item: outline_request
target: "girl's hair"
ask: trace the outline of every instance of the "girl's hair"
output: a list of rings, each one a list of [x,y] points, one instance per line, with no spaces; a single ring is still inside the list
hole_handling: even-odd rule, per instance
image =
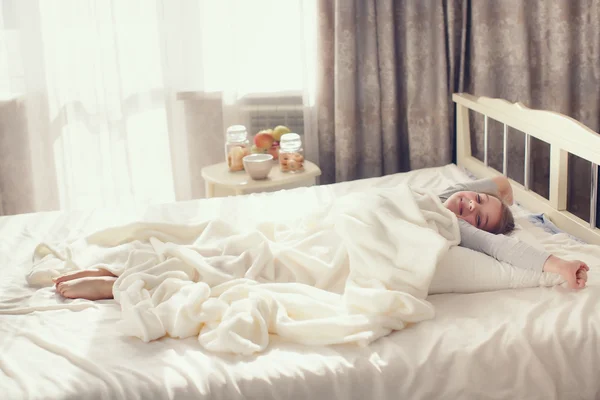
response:
[[[499,222],[497,228],[491,233],[498,234],[509,234],[515,229],[515,225],[514,218],[509,206],[501,199],[497,196],[493,194],[487,194],[496,198],[500,201],[501,205],[501,214]]]

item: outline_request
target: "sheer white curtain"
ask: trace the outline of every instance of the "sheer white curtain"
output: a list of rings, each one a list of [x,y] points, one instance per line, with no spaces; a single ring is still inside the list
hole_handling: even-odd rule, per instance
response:
[[[0,19],[0,190],[5,214],[45,210],[140,205],[190,199],[202,195],[199,167],[223,160],[223,129],[230,124],[243,122],[241,99],[259,95],[274,97],[292,94],[302,97],[306,111],[311,109],[315,39],[314,8],[310,0],[284,0],[1,0]],[[305,138],[310,141],[310,115],[307,111]]]

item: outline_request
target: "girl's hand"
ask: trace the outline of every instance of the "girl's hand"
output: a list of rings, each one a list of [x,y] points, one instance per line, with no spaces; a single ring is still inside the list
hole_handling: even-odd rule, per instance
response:
[[[510,206],[513,205],[513,192],[512,187],[509,181],[506,177],[502,176],[497,176],[491,179],[497,185],[499,197]]]
[[[550,256],[545,263],[543,268],[544,272],[549,272],[556,273],[563,277],[567,281],[569,288],[576,289],[580,289],[585,287],[587,280],[587,271],[589,271],[589,267],[582,261],[578,260],[567,261],[555,256]]]

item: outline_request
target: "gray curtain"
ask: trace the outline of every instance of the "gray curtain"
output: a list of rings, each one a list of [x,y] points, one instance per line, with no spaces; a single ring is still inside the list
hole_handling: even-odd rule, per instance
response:
[[[321,182],[327,183],[375,176],[448,163],[453,159],[453,139],[451,133],[454,117],[450,96],[462,83],[462,68],[465,53],[464,48],[466,3],[459,2],[449,5],[441,2],[378,0],[319,0],[317,96],[319,153],[320,166],[323,172]]]
[[[466,91],[476,95],[505,98],[510,101],[520,101],[531,107],[561,112],[580,121],[597,132],[600,128],[600,2],[593,0],[528,1],[522,0],[487,1],[449,0],[441,1],[425,0],[319,0],[319,25],[317,117],[320,163],[324,183],[378,176],[413,169],[443,165],[453,161],[455,134],[452,92]],[[589,212],[589,164],[572,157],[571,166],[581,181],[572,181],[569,199],[570,209],[586,219]],[[532,173],[535,191],[543,195],[548,194],[549,149],[547,144],[534,143]],[[522,133],[510,131],[509,176],[523,182],[524,137]],[[493,167],[500,168],[502,162],[501,125],[492,121],[490,125],[490,160]],[[483,120],[475,118],[473,122],[473,149],[476,156],[483,158]]]
[[[600,129],[600,2],[593,0],[511,1],[497,2],[470,1],[468,18],[469,32],[465,90],[474,94],[502,98],[515,102],[520,101],[530,107],[558,112],[574,118],[598,133]],[[568,207],[574,213],[587,220],[589,215],[590,164],[576,157],[570,156],[570,184]],[[549,144],[534,140],[532,151],[532,180],[534,190],[547,198],[549,190]],[[524,135],[517,131],[509,131],[509,176],[520,182],[524,180]],[[495,168],[502,169],[501,123],[490,124],[490,147],[501,151],[490,153],[490,162]],[[473,149],[478,157],[483,158],[483,122],[480,118],[473,122]]]

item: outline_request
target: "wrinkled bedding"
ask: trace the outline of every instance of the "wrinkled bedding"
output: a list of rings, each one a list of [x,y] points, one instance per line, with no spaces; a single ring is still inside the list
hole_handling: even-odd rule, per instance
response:
[[[529,222],[525,210],[517,210],[518,236],[563,257],[583,259],[591,268],[587,289],[575,293],[560,286],[515,289],[466,294],[443,294],[426,297],[435,310],[435,317],[409,326],[363,347],[350,344],[326,346],[291,343],[271,334],[265,351],[252,355],[214,353],[198,346],[198,338],[177,339],[166,337],[147,343],[116,330],[122,315],[117,301],[62,300],[51,288],[30,288],[24,276],[31,267],[31,254],[40,242],[67,243],[107,228],[142,221],[193,225],[217,217],[236,227],[264,224],[285,218],[293,221],[342,195],[370,187],[391,188],[401,183],[441,190],[452,183],[467,179],[465,173],[451,165],[356,182],[242,197],[196,201],[138,209],[43,213],[0,218],[0,389],[5,399],[65,399],[69,398],[104,399],[236,399],[324,398],[328,399],[405,398],[423,399],[463,398],[599,399],[600,341],[600,252],[598,247],[577,242],[564,234],[551,235]]]
[[[112,292],[122,311],[122,333],[148,341],[167,336],[175,338],[197,337],[202,347],[210,351],[249,354],[264,351],[269,343],[269,334],[275,334],[288,341],[309,345],[327,345],[347,343],[366,345],[392,331],[434,317],[434,308],[425,300],[437,265],[449,248],[460,241],[457,219],[434,194],[412,190],[404,183],[393,188],[368,190],[343,196],[298,220],[237,228],[220,219],[211,219],[196,225],[157,224],[140,222],[102,230],[72,243],[52,245],[43,242],[35,250],[35,263],[27,278],[30,284],[52,284],[52,278],[69,271],[90,268],[103,268],[119,276]]]

